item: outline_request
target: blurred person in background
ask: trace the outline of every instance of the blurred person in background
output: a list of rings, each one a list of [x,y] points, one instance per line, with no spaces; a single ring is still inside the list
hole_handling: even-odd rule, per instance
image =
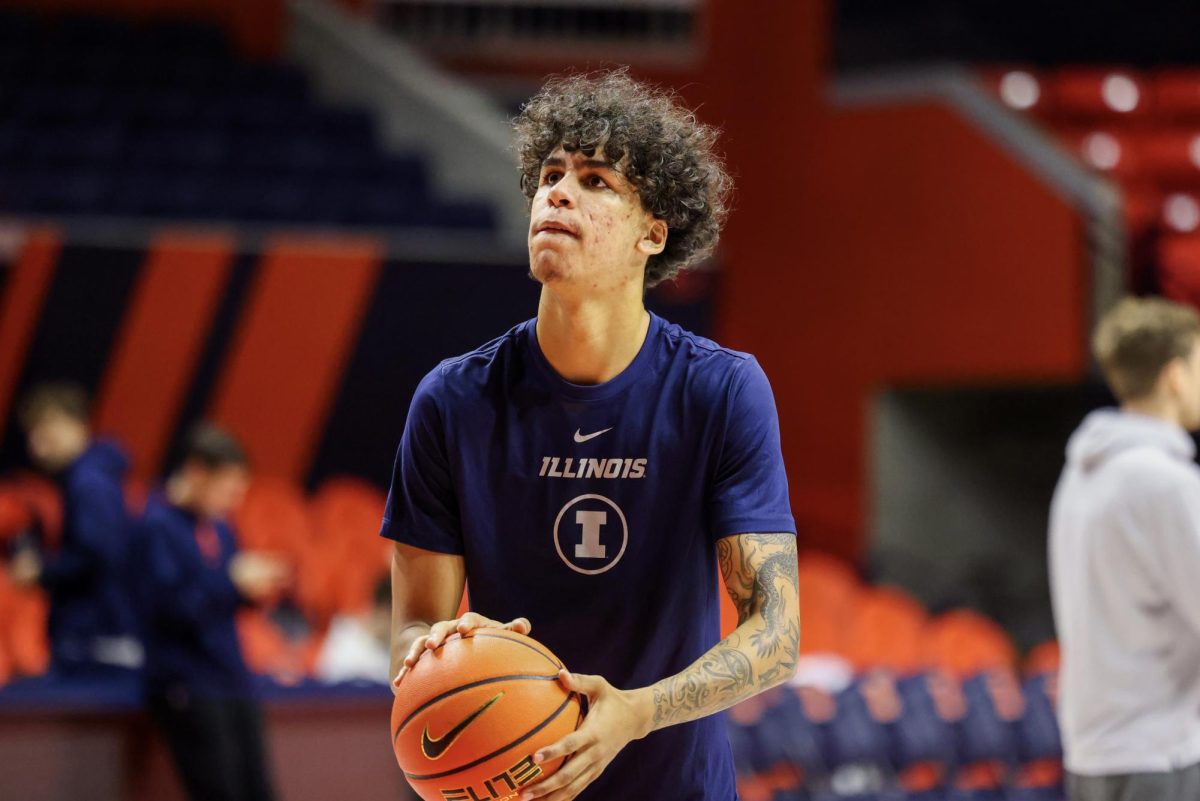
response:
[[[384,578],[376,586],[371,607],[358,614],[346,614],[334,616],[317,660],[316,671],[318,678],[328,682],[339,682],[359,680],[384,684],[389,680],[391,612],[391,586],[389,578]]]
[[[238,442],[230,434],[207,424],[190,431],[180,466],[170,476],[161,495],[152,497],[136,534],[141,605],[145,611],[146,683],[150,711],[163,735],[186,790],[193,801],[261,801],[274,797],[266,766],[261,713],[238,640],[234,616],[242,606],[268,600],[282,589],[288,578],[284,564],[265,554],[238,551],[235,536],[227,518],[243,500],[249,481],[247,459]]]
[[[47,550],[44,545],[28,539],[18,549],[10,562],[10,577],[17,586],[41,586],[48,594],[50,605],[48,631],[51,653],[51,676],[56,679],[136,681],[143,657],[129,586],[128,559],[132,523],[126,508],[122,484],[130,463],[116,443],[92,438],[88,398],[83,388],[66,382],[35,386],[22,400],[18,412],[32,461],[59,485],[64,509],[61,542],[56,550]]]
[[[1125,299],[1100,321],[1093,341],[1094,354],[1121,408],[1091,412],[1069,441],[1066,464],[1051,507],[1050,558],[1053,607],[1062,649],[1059,713],[1069,796],[1074,801],[1181,801],[1200,798],[1200,470],[1194,462],[1196,448],[1188,432],[1200,429],[1200,317],[1194,309],[1159,299]]]

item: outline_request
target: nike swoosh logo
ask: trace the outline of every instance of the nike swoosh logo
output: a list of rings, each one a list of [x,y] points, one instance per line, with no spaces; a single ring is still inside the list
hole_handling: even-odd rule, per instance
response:
[[[585,442],[611,430],[612,430],[612,427],[586,435],[582,435],[579,429],[577,429],[574,435],[574,441],[577,443],[581,443]]]
[[[430,738],[428,724],[424,728],[421,739],[421,748],[424,755],[431,760],[435,760],[441,757],[462,733],[468,727],[493,705],[503,697],[504,693],[500,692],[439,738]]]

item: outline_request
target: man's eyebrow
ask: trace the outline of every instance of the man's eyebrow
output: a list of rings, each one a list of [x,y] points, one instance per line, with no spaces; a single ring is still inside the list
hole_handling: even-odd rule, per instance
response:
[[[597,159],[594,158],[583,160],[582,165],[587,167],[607,169],[615,172],[620,173],[619,168],[612,162],[602,159]],[[566,160],[560,157],[554,157],[552,156],[545,159],[542,163],[542,168],[551,167],[566,167]]]

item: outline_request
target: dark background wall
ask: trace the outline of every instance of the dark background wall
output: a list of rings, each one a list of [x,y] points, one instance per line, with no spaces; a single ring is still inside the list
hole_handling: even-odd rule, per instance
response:
[[[120,438],[130,450],[138,477],[152,481],[173,461],[187,428],[204,417],[219,420],[245,440],[258,472],[299,481],[311,487],[334,475],[355,475],[385,487],[413,391],[422,376],[442,360],[471,350],[536,314],[538,288],[522,263],[487,264],[488,259],[432,262],[384,254],[381,246],[362,239],[270,240],[260,249],[240,246],[233,235],[173,235],[154,237],[143,246],[61,243],[59,234],[48,233],[30,240],[6,273],[12,281],[42,274],[45,284],[41,297],[32,299],[24,337],[8,337],[7,354],[18,367],[5,391],[9,402],[40,380],[70,380],[82,384],[97,400],[97,429]],[[707,270],[651,290],[648,306],[699,334],[710,334],[712,302],[719,274]],[[9,415],[0,448],[0,471],[25,464],[24,447],[15,416]]]

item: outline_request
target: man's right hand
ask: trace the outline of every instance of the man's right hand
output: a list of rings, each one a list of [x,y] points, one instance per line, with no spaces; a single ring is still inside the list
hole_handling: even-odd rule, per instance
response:
[[[447,638],[456,633],[464,636],[477,629],[491,628],[508,630],[527,635],[531,632],[531,625],[528,619],[521,617],[507,623],[502,623],[473,612],[469,612],[457,619],[439,622],[432,625],[429,632],[414,639],[399,671],[393,682],[393,687],[398,688],[405,675],[425,652],[435,649],[444,643]]]
[[[289,581],[290,573],[287,564],[279,558],[261,552],[240,552],[233,557],[229,565],[230,578],[239,592],[245,597],[253,601],[263,601],[283,589]]]

